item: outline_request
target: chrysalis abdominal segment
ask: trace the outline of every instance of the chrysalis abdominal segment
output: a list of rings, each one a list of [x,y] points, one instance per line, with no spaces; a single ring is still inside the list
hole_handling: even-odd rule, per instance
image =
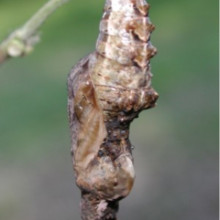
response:
[[[82,191],[83,196],[89,194],[88,198],[93,202],[99,204],[96,200],[107,201],[106,211],[94,214],[94,219],[106,219],[102,216],[109,212],[107,211],[110,201],[118,200],[128,195],[132,188],[135,176],[131,151],[132,146],[129,140],[129,126],[132,120],[137,117],[140,111],[153,107],[158,97],[158,95],[151,86],[150,58],[155,55],[156,49],[150,44],[150,34],[154,28],[149,19],[148,15],[149,5],[143,0],[107,0],[105,5],[104,12],[100,25],[100,31],[96,46],[96,51],[90,54],[79,62],[72,70],[68,79],[68,109],[72,143],[73,161],[76,178],[76,182]],[[82,209],[85,207],[88,201],[82,200]],[[81,217],[84,219],[93,219],[92,218]]]

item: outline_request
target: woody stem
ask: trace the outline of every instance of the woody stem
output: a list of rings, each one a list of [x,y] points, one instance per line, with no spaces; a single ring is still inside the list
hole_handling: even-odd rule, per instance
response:
[[[102,200],[95,196],[90,193],[82,192],[81,207],[81,214],[82,220],[117,220],[116,214],[117,214],[118,209],[119,205],[119,201],[117,200],[110,201]]]
[[[37,11],[25,24],[11,33],[4,41],[0,43],[0,64],[6,61],[8,58],[13,57],[18,57],[26,55],[32,50],[34,46],[39,40],[38,41],[39,35],[38,37],[37,32],[42,25],[53,12],[60,6],[69,1],[70,0],[49,0],[46,4],[42,6],[42,8]]]

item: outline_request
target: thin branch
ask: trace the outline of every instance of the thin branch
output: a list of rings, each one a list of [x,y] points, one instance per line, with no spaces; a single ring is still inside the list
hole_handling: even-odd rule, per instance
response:
[[[21,27],[17,29],[13,32],[1,43],[0,44],[0,64],[6,61],[8,58],[13,57],[17,57],[24,56],[28,54],[32,51],[34,46],[39,40],[39,36],[37,32],[41,26],[52,13],[60,6],[69,1],[70,0],[50,0],[38,11]]]

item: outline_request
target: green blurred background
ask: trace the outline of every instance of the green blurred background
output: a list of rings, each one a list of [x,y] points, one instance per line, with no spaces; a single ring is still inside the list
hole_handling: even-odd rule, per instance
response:
[[[156,29],[152,36],[152,42],[158,49],[159,53],[152,61],[153,85],[160,95],[157,107],[148,111],[141,113],[139,118],[132,123],[131,130],[131,141],[135,147],[134,151],[136,175],[136,181],[131,195],[121,202],[119,214],[119,219],[130,220],[136,219],[141,220],[218,220],[218,214],[218,1],[202,1],[196,0],[174,1],[150,0],[151,8],[150,15],[152,22],[156,25]],[[71,67],[81,58],[94,49],[104,0],[82,1],[71,0],[51,16],[41,30],[41,41],[36,47],[32,54],[24,58],[12,59],[0,67],[0,220],[78,220],[80,215],[79,207],[80,193],[75,186],[70,154],[70,141],[66,109],[67,101],[66,79]],[[21,25],[38,9],[44,4],[47,0],[0,0],[0,41],[17,27]]]

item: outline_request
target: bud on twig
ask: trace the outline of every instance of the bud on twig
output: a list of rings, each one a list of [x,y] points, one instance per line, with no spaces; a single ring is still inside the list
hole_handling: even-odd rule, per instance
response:
[[[36,43],[39,42],[39,37],[37,33],[42,24],[44,23],[49,16],[51,14],[60,6],[70,0],[50,0],[25,23],[24,25],[13,32],[1,43],[0,44],[0,64],[4,62],[9,58],[15,57],[19,57],[24,56],[30,53],[33,49]]]

